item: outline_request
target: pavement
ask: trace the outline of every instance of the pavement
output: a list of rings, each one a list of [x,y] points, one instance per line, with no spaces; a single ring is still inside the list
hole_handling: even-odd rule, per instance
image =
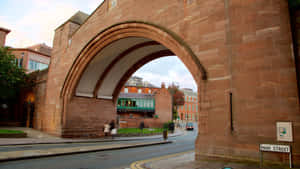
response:
[[[236,161],[228,159],[229,160],[225,160],[221,158],[216,159],[212,160],[205,160],[195,161],[194,159],[195,155],[195,151],[187,151],[189,152],[184,152],[150,159],[135,162],[131,164],[131,169],[286,169],[290,167],[288,165],[284,166],[280,166],[272,164],[267,166],[260,167],[260,163],[253,161]],[[294,169],[298,169],[300,168],[296,168]]]
[[[162,138],[162,135],[139,137],[116,137],[113,139],[109,138],[93,139],[66,139],[46,134],[36,130],[28,128],[18,128],[14,127],[8,129],[21,130],[28,134],[28,138],[8,139],[0,138],[0,146],[11,146],[26,145],[43,144],[88,143],[119,141],[117,144],[94,145],[86,146],[72,147],[56,148],[14,151],[0,152],[0,161],[8,161],[26,159],[55,156],[71,154],[92,152],[109,150],[122,149],[163,144],[171,143],[171,141],[164,141],[163,139],[160,141],[144,141],[131,143],[125,142],[119,142],[122,141],[152,139]],[[225,161],[220,159],[216,160],[210,160],[194,161],[195,153],[193,151],[178,153],[135,162],[130,165],[131,169],[225,169],[226,167],[234,169],[260,169],[259,162],[231,161]],[[264,169],[283,169],[288,168],[288,166],[265,166]],[[169,137],[176,137],[184,134],[183,130],[176,130],[174,134],[169,134]]]
[[[112,139],[111,137],[107,138],[93,139],[66,139],[54,136],[29,128],[15,127],[5,128],[1,127],[1,129],[21,130],[27,133],[28,138],[0,138],[0,146],[17,146],[24,145],[47,144],[54,144],[77,143],[86,143],[109,142],[115,141],[121,142],[117,144],[95,145],[91,145],[76,147],[52,148],[45,149],[23,150],[12,151],[4,152],[0,152],[0,162],[7,161],[36,158],[64,155],[82,153],[101,151],[121,149],[149,146],[161,144],[165,144],[172,143],[172,141],[165,140],[157,141],[145,141],[130,143],[124,143],[119,141],[125,141],[151,139],[155,139],[162,138],[162,135],[149,136],[141,137],[116,137]],[[173,134],[169,134],[169,137],[175,137],[184,134],[181,130],[176,130]]]
[[[70,143],[86,143],[101,142],[122,141],[140,140],[149,139],[156,139],[163,138],[163,136],[161,135],[146,136],[132,137],[115,137],[112,139],[111,137],[107,137],[91,139],[75,139],[63,138],[51,135],[48,134],[31,128],[17,127],[0,127],[0,129],[4,129],[19,130],[23,131],[27,134],[28,138],[0,138],[0,146],[20,145],[24,145],[45,144],[49,144]],[[180,129],[176,129],[174,133],[170,133],[169,132],[168,137],[174,137],[179,136],[184,134],[184,131]]]

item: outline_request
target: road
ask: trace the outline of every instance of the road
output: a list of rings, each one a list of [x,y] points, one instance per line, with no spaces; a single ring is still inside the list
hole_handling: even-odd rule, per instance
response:
[[[194,143],[197,133],[196,129],[195,131],[188,131],[185,135],[171,138],[168,139],[174,141],[173,143],[169,144],[160,145],[127,149],[107,151],[87,153],[78,154],[61,156],[41,158],[35,159],[21,160],[8,162],[0,162],[0,169],[122,169],[129,168],[130,164],[136,161],[143,160],[165,155],[188,151],[194,149]],[[13,151],[24,148],[29,149],[43,149],[56,147],[73,146],[81,146],[103,144],[112,144],[110,143],[80,143],[80,144],[50,145],[23,146],[5,147],[0,147],[0,151]],[[152,139],[148,141],[153,141],[156,139]],[[113,144],[117,144],[117,142],[113,142]]]

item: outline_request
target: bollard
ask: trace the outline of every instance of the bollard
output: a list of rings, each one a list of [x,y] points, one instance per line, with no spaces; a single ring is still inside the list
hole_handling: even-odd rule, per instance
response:
[[[163,131],[163,136],[164,140],[167,140],[168,138],[168,131],[166,130]]]

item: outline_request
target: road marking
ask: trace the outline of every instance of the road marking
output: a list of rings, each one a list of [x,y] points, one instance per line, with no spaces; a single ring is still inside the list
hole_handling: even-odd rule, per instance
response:
[[[145,169],[141,166],[144,165],[146,163],[147,163],[151,162],[165,159],[174,157],[182,155],[189,153],[195,152],[193,151],[195,150],[191,150],[189,151],[184,152],[173,154],[167,155],[153,158],[151,159],[143,160],[134,162],[130,165],[131,169]]]

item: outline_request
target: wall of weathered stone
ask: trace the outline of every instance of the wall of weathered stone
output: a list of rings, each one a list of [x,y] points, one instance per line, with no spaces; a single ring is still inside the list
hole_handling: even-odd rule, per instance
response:
[[[62,135],[64,137],[95,137],[104,136],[103,129],[105,122],[111,122],[113,119],[116,123],[117,116],[116,109],[116,105],[110,100],[103,100],[91,98],[77,97],[73,97],[68,107],[68,114],[66,114],[66,123],[63,129],[64,131]]]
[[[43,130],[45,126],[46,127],[45,123],[47,120],[44,115],[45,104],[46,92],[46,88],[48,76],[48,69],[45,69],[45,70],[32,73],[31,76],[34,77],[34,81],[35,85],[33,87],[34,100],[34,104],[35,110],[34,108],[33,123],[33,128],[40,130]]]
[[[155,94],[155,114],[158,115],[158,119],[155,121],[159,121],[162,124],[172,120],[172,97],[168,90],[164,87],[160,88],[162,89],[156,91]]]
[[[82,118],[82,113],[88,112],[88,116],[94,117],[93,113],[102,105],[107,105],[112,110],[111,103],[104,103],[100,100],[91,102],[82,98],[70,98],[63,100],[61,96],[62,87],[74,61],[90,40],[103,30],[114,24],[126,21],[139,21],[152,23],[170,31],[179,36],[190,48],[197,57],[208,73],[208,79],[204,81],[197,80],[199,99],[199,133],[196,143],[196,160],[208,155],[226,155],[236,157],[244,157],[258,159],[258,147],[260,143],[276,143],[276,121],[293,121],[293,133],[300,133],[300,120],[295,68],[291,47],[292,43],[287,1],[277,0],[190,0],[186,1],[170,0],[166,1],[156,0],[127,0],[117,1],[117,6],[112,9],[108,9],[108,0],[106,0],[78,30],[71,36],[70,22],[56,30],[52,60],[50,67],[45,109],[45,119],[49,119],[46,132],[61,134],[62,124],[74,127],[84,119],[92,120],[83,124],[96,125],[92,118]],[[202,75],[196,67],[191,66],[193,61],[185,56],[178,56],[187,66],[196,80]],[[293,151],[295,161],[300,161],[300,135],[294,134]],[[230,117],[230,104],[229,95],[232,91],[232,106],[233,132],[231,128]],[[281,155],[277,154],[265,158],[280,161],[287,160]],[[66,102],[70,103],[68,108],[61,106]],[[87,103],[92,107],[83,107]]]

